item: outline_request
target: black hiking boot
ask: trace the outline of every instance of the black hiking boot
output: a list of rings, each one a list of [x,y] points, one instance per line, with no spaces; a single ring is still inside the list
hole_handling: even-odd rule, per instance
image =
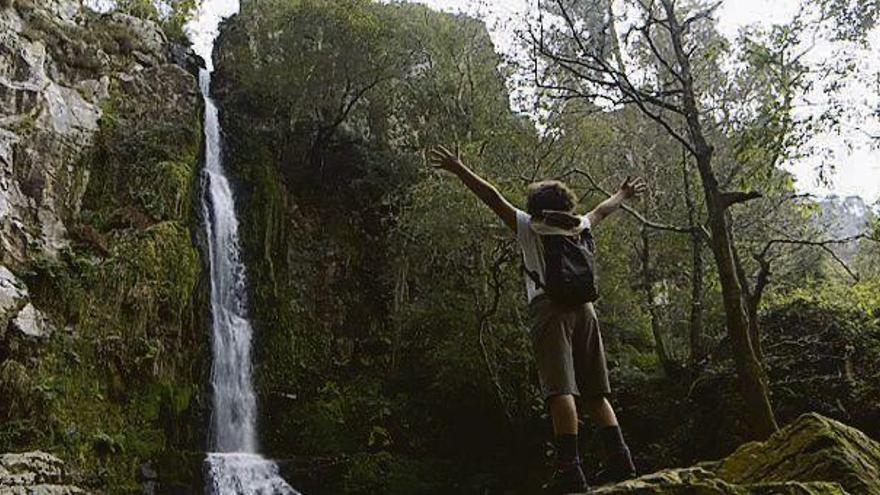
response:
[[[628,448],[624,449],[608,456],[604,465],[603,469],[597,472],[591,481],[594,484],[598,486],[625,481],[637,477],[637,473]]]
[[[549,482],[542,487],[542,493],[545,495],[554,495],[577,494],[588,492],[589,488],[586,479],[579,462],[566,466],[557,468]]]

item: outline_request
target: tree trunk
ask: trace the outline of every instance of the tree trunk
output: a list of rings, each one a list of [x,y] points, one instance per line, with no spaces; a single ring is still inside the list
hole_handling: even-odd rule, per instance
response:
[[[697,218],[696,206],[692,194],[687,166],[687,157],[685,151],[682,162],[685,199],[688,212],[689,226],[692,230],[690,235],[692,255],[691,288],[691,302],[689,322],[690,366],[695,367],[705,359],[706,353],[706,348],[704,340],[704,321],[703,316],[704,300],[703,257],[702,253],[704,245],[702,233]]]
[[[692,365],[697,365],[705,359],[706,353],[706,346],[704,340],[704,321],[703,317],[704,299],[703,274],[703,258],[702,254],[703,244],[702,238],[696,234],[692,234],[691,238],[692,260],[691,287],[691,303],[689,319],[689,325],[690,361]]]
[[[731,233],[726,215],[726,209],[712,164],[713,148],[707,143],[702,127],[694,89],[688,56],[682,44],[682,28],[678,20],[673,0],[661,0],[666,13],[673,46],[679,66],[683,92],[681,96],[688,129],[705,196],[711,237],[710,246],[712,250],[720,279],[728,333],[732,344],[740,391],[746,406],[744,420],[749,424],[751,435],[756,439],[764,439],[778,429],[772,408],[762,367],[755,354],[751,341],[751,334],[742,285],[745,281],[741,280],[737,272]]]
[[[757,356],[762,363],[764,357],[758,315],[764,291],[770,280],[771,271],[770,262],[762,255],[756,257],[760,267],[756,279],[754,288],[751,293],[747,302],[748,312],[750,320],[750,326],[751,336]]]
[[[655,351],[662,367],[666,375],[670,377],[674,376],[677,369],[675,362],[669,355],[663,335],[661,316],[658,308],[656,304],[656,294],[654,288],[654,282],[650,267],[650,243],[649,234],[646,228],[642,227],[640,231],[641,243],[639,251],[639,256],[642,267],[642,285],[650,318],[651,328],[655,346]]]
[[[764,361],[763,347],[761,341],[761,335],[759,322],[758,318],[759,300],[754,298],[749,298],[747,306],[747,313],[749,321],[750,340],[752,342],[756,358],[763,364]]]
[[[734,260],[736,265],[738,277],[742,281],[743,297],[749,324],[750,338],[757,359],[763,364],[764,358],[761,341],[758,314],[764,288],[768,280],[769,270],[769,265],[760,259],[761,269],[757,277],[754,289],[749,288],[748,279],[737,250],[734,245]]]
[[[717,181],[711,168],[711,149],[703,148],[706,154],[697,158],[707,201],[710,230],[712,237],[710,245],[716,262],[721,286],[729,337],[732,345],[740,389],[748,411],[745,418],[755,439],[763,439],[779,429],[770,403],[764,372],[752,346],[751,337],[752,331],[747,313],[741,279],[737,273],[729,227],[717,185]]]

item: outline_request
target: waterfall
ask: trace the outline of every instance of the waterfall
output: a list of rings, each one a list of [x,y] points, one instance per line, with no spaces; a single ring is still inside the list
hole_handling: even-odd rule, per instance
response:
[[[206,493],[213,495],[264,495],[298,494],[278,474],[277,464],[259,456],[256,429],[257,404],[252,381],[252,328],[247,316],[246,285],[245,269],[242,263],[233,192],[223,169],[221,132],[217,108],[210,94],[213,46],[220,20],[226,15],[231,15],[237,7],[231,0],[209,0],[203,4],[200,17],[190,28],[195,50],[206,60],[207,68],[200,71],[199,81],[205,104],[204,136],[205,146],[205,161],[201,176],[202,209],[210,269],[212,366],[211,371],[212,407],[209,453],[206,459]]]

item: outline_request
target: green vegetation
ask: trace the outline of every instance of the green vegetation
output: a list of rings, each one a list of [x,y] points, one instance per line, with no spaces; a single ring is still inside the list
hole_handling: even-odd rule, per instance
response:
[[[179,69],[156,69],[124,87],[113,87],[113,96],[106,104],[96,147],[77,167],[89,175],[82,213],[69,220],[74,245],[56,258],[34,260],[25,278],[34,304],[47,314],[55,330],[44,349],[22,349],[4,361],[0,376],[0,387],[15,400],[0,407],[0,442],[5,449],[38,448],[58,453],[76,470],[81,487],[119,493],[138,489],[136,475],[143,464],[151,464],[171,485],[199,480],[203,438],[202,400],[206,362],[198,286],[202,268],[190,231],[196,225],[192,200],[201,128],[198,113],[185,109],[156,106],[150,98],[151,92],[168,88],[168,83],[192,84],[192,78]]]
[[[171,41],[188,43],[184,27],[196,12],[201,0],[164,0],[160,2],[153,0],[114,0],[114,10],[140,18],[156,22],[164,31]]]
[[[681,2],[668,14],[691,20],[678,34],[688,49],[679,54],[669,28],[653,25],[618,37],[605,0],[577,14],[576,23],[607,35],[599,45],[583,45],[580,33],[547,27],[543,46],[525,29],[519,60],[497,54],[483,23],[467,16],[442,14],[417,4],[360,0],[254,0],[221,27],[213,89],[224,131],[224,158],[234,186],[255,336],[255,375],[259,398],[261,447],[305,494],[535,493],[546,474],[550,426],[535,381],[519,253],[508,230],[470,194],[435,175],[422,153],[434,144],[460,145],[466,160],[520,206],[527,183],[540,178],[564,178],[582,197],[581,212],[602,200],[627,175],[642,175],[652,184],[647,196],[597,229],[602,297],[597,304],[610,364],[616,405],[640,469],[647,471],[728,457],[739,445],[814,410],[880,438],[880,237],[876,211],[852,219],[842,202],[798,196],[784,163],[811,154],[806,142],[842,122],[840,101],[819,117],[794,111],[812,88],[808,75],[820,71],[831,98],[856,72],[844,57],[814,65],[795,56],[815,34],[846,47],[859,44],[874,22],[871,2],[811,1],[791,24],[745,30],[737,40],[722,38],[703,1]],[[45,448],[70,463],[84,489],[114,493],[136,491],[146,466],[156,469],[165,491],[198,492],[205,445],[208,369],[205,279],[199,252],[197,169],[201,142],[200,103],[193,78],[178,66],[141,64],[129,75],[134,35],[128,28],[97,23],[97,13],[76,27],[56,22],[31,0],[18,0],[15,7],[31,26],[27,36],[44,42],[66,71],[114,72],[93,148],[74,168],[77,196],[64,203],[70,248],[16,270],[54,330],[47,343],[0,348],[0,442],[0,451]],[[116,9],[161,23],[172,42],[198,2],[172,1],[166,14],[151,0],[125,0]],[[691,477],[720,491],[735,481],[714,477],[715,465],[667,473],[669,479]],[[510,109],[513,90],[534,104],[536,122]],[[794,485],[755,487],[837,493],[837,484]],[[822,428],[835,443],[850,430],[810,415]],[[546,16],[558,20],[568,2],[540,4]],[[586,434],[588,469],[597,466],[595,440]],[[652,24],[657,18],[634,4],[637,21]],[[683,62],[691,64],[693,84],[681,85]],[[587,64],[583,71],[569,71],[567,56]],[[693,96],[699,108],[683,108],[684,93]],[[39,123],[21,119],[21,132]]]
[[[738,355],[725,328],[721,281],[707,239],[694,234],[707,219],[699,175],[677,141],[634,107],[606,113],[580,98],[543,99],[545,135],[536,133],[532,123],[511,112],[506,78],[514,68],[495,53],[483,24],[467,17],[436,13],[419,5],[306,0],[245,3],[242,13],[223,26],[215,88],[228,145],[227,164],[235,177],[251,294],[250,307],[258,333],[256,361],[263,445],[272,458],[314,458],[315,467],[291,474],[297,487],[309,493],[492,493],[534,490],[543,476],[544,446],[549,430],[533,378],[518,252],[502,225],[467,193],[434,176],[425,165],[421,150],[437,143],[460,143],[466,159],[520,205],[525,185],[534,178],[564,177],[583,193],[585,210],[627,174],[645,175],[653,185],[651,195],[635,207],[651,222],[639,222],[623,214],[598,233],[603,295],[599,307],[621,410],[640,464],[646,469],[721,457],[752,435],[735,372]],[[814,409],[873,431],[876,409],[864,402],[878,393],[867,364],[880,345],[871,313],[878,303],[869,294],[872,241],[856,242],[845,262],[865,277],[859,286],[821,247],[772,240],[780,228],[799,240],[833,235],[814,222],[820,204],[808,199],[785,200],[793,194],[792,178],[778,166],[817,126],[791,121],[790,108],[776,99],[801,90],[795,81],[753,88],[736,72],[700,82],[700,90],[726,84],[724,98],[759,98],[763,103],[741,121],[712,135],[721,174],[736,187],[761,189],[765,198],[730,209],[728,228],[736,235],[734,269],[744,274],[756,325],[764,344],[757,359],[769,374],[768,396],[781,423]],[[701,76],[730,56],[758,77],[771,76],[776,58],[755,56],[758,50],[783,50],[763,33],[751,33],[747,51],[722,40],[709,20],[694,23],[694,30],[711,41],[694,55]],[[865,348],[828,367],[851,361],[850,388],[834,388],[831,372],[800,365],[824,345]],[[845,308],[806,302],[805,293],[847,302]],[[779,344],[796,331],[809,348]],[[826,403],[804,400],[833,393]],[[828,331],[828,321],[838,322],[840,331]],[[791,328],[786,318],[804,318]]]

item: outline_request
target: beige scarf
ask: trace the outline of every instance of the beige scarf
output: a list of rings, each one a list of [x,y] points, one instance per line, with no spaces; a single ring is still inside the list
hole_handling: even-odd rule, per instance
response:
[[[540,235],[579,235],[582,231],[582,217],[569,212],[545,210],[532,217],[531,227],[533,231]]]

